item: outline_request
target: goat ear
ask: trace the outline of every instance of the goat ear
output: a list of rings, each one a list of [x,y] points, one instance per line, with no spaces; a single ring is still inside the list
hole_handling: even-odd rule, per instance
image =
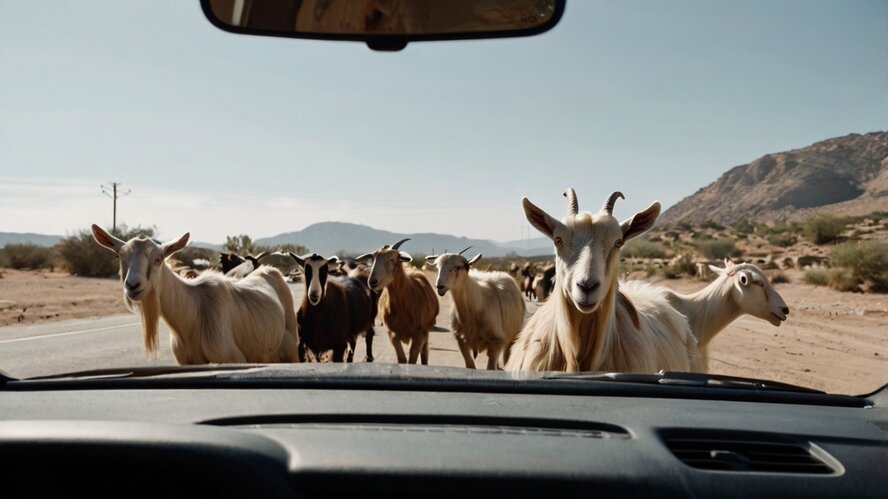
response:
[[[290,257],[295,260],[297,264],[301,267],[304,267],[304,260],[292,252],[289,252]]]
[[[408,253],[403,251],[399,251],[399,256],[401,261],[404,262],[409,262],[413,260],[412,256]]]
[[[468,260],[468,265],[470,266],[474,264],[482,258],[482,254],[479,253],[479,254],[472,258],[473,259]]]
[[[165,258],[168,257],[186,246],[190,237],[190,233],[185,233],[185,234],[178,239],[178,240],[165,243],[162,246]]]
[[[339,263],[339,259],[337,256],[333,256],[327,260],[327,264],[329,265],[333,265],[334,264]]]
[[[367,253],[356,257],[355,260],[359,262],[373,257],[373,254],[371,253]]]
[[[556,228],[563,224],[532,203],[525,196],[522,200],[523,207],[526,217],[530,224],[534,226],[539,231],[551,239],[554,239],[554,233]]]
[[[725,269],[719,268],[713,265],[708,265],[709,269],[713,272],[720,275],[725,273]]]
[[[91,227],[93,236],[97,243],[117,253],[125,243],[125,242],[113,236],[94,223]]]
[[[430,255],[425,258],[425,261],[430,264],[434,264],[438,257],[438,255]]]
[[[725,257],[724,259],[725,269],[727,269],[733,266],[734,266],[734,264],[733,260],[729,257]]]
[[[631,239],[649,230],[654,224],[660,212],[661,207],[660,203],[655,201],[646,209],[637,213],[622,223],[621,226],[624,242],[628,242]]]

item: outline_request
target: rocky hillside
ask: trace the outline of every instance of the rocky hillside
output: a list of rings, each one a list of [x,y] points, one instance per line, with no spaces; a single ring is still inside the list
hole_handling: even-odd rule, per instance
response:
[[[731,224],[743,219],[759,221],[778,220],[799,220],[807,218],[817,211],[825,211],[838,215],[862,215],[877,211],[888,211],[888,132],[874,132],[862,135],[856,134],[825,140],[803,148],[766,155],[750,163],[732,168],[714,182],[682,200],[661,215],[659,224],[675,224],[683,221],[697,223],[711,220],[723,224]]]

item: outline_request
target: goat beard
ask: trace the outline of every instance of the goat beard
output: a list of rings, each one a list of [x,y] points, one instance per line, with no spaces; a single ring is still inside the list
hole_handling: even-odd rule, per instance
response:
[[[147,292],[139,302],[134,302],[124,292],[124,299],[126,307],[130,312],[139,314],[143,332],[143,336],[144,346],[147,352],[155,354],[159,351],[158,333],[157,331],[160,312],[160,303],[156,292],[152,290]]]

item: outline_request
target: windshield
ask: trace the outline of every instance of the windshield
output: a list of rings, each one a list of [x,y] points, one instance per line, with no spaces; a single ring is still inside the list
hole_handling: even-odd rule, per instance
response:
[[[0,59],[5,67],[0,116],[0,370],[19,378],[90,369],[216,362],[415,361],[440,366],[559,371],[692,371],[770,379],[838,393],[867,393],[888,382],[888,135],[887,10],[885,2],[572,1],[557,26],[543,35],[497,40],[412,43],[398,53],[374,52],[361,43],[286,39],[228,34],[209,24],[196,0],[34,2],[4,1],[0,18]]]

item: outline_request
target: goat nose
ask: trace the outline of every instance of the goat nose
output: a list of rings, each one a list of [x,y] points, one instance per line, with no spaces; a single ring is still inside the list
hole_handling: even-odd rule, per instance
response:
[[[134,290],[139,287],[139,283],[137,281],[135,284],[130,282],[131,281],[125,281],[125,287],[129,290]]]
[[[579,281],[575,284],[579,289],[585,293],[589,293],[594,291],[600,286],[600,282],[597,280],[588,280],[584,281]]]
[[[368,283],[371,288],[375,288],[377,285],[377,281],[375,280],[369,280],[369,282]]]
[[[784,306],[782,310],[785,316],[789,314],[789,308]]]

